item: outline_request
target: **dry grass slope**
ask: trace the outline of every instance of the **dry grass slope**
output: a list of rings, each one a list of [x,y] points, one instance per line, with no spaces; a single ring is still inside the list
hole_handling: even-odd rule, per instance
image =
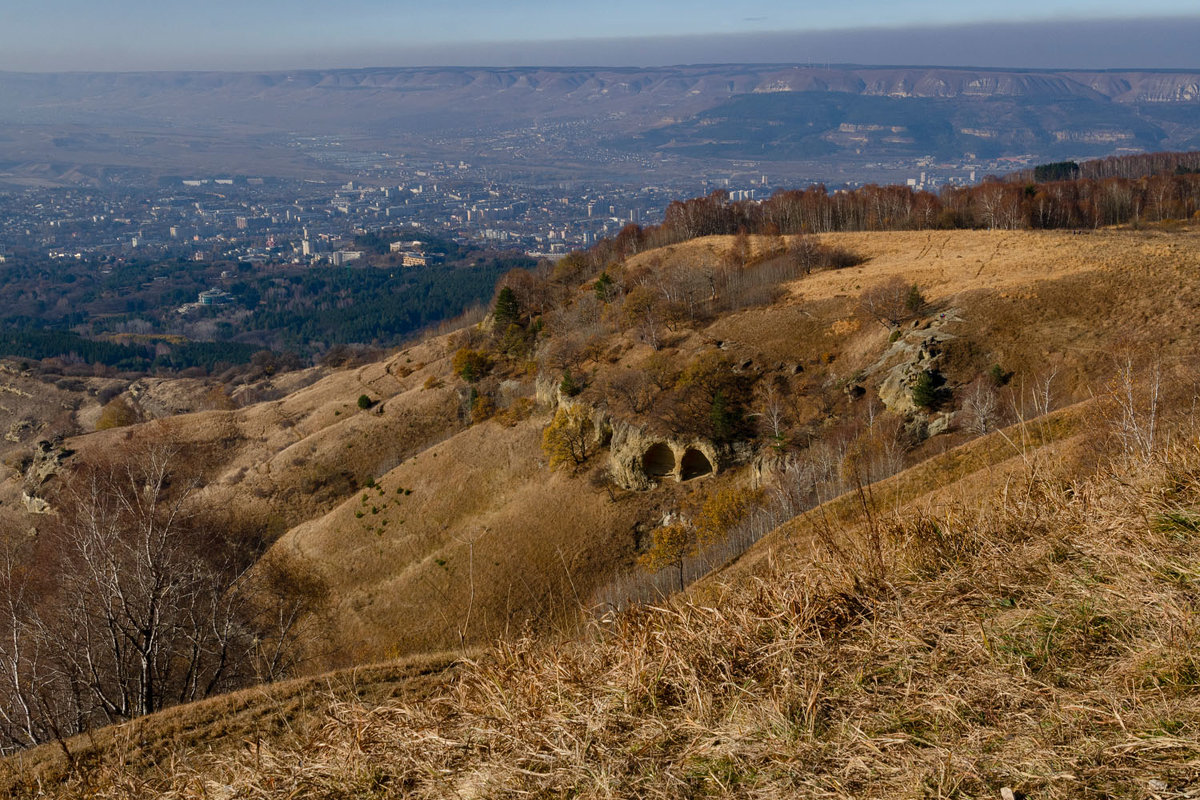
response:
[[[908,509],[840,529],[836,547],[784,565],[702,603],[680,599],[596,622],[580,640],[548,645],[521,638],[467,663],[441,696],[422,702],[334,702],[313,741],[260,746],[221,760],[177,763],[121,775],[87,789],[92,797],[135,797],[154,791],[168,797],[655,797],[996,797],[1003,787],[1035,797],[1191,797],[1200,786],[1200,629],[1195,620],[1200,584],[1200,447],[1190,440],[1141,463],[1118,462],[1088,478],[1076,478],[1036,459],[991,502],[946,508],[937,517]]]
[[[234,411],[208,411],[78,438],[81,455],[127,436],[165,435],[180,443],[205,471],[204,502],[250,518],[330,584],[329,637],[314,663],[331,667],[506,639],[422,702],[344,699],[302,706],[302,737],[268,728],[265,742],[241,753],[224,745],[251,729],[179,723],[199,733],[172,738],[170,715],[210,714],[199,708],[167,713],[135,748],[97,734],[105,771],[53,789],[62,796],[133,797],[160,791],[176,797],[540,796],[994,796],[1002,785],[1040,796],[1184,796],[1197,769],[1195,625],[1200,454],[1181,446],[1149,463],[1084,478],[1098,463],[1087,434],[1102,415],[1104,385],[1120,347],[1156,354],[1175,379],[1192,381],[1200,286],[1199,232],[842,234],[825,238],[868,257],[865,265],[807,275],[771,306],[750,308],[672,334],[663,354],[681,364],[716,344],[744,372],[793,382],[797,428],[819,435],[864,406],[841,389],[861,380],[872,392],[889,333],[856,311],[860,291],[891,276],[919,283],[933,309],[911,331],[949,334],[944,370],[963,385],[997,362],[1026,380],[1055,369],[1057,402],[1074,404],[1033,424],[958,446],[967,434],[936,436],[917,454],[930,459],[856,496],[842,497],[778,529],[742,559],[683,599],[606,620],[558,643],[541,632],[568,632],[582,600],[634,561],[634,525],[657,522],[694,484],[612,496],[577,473],[548,471],[539,445],[545,409],[524,420],[467,424],[448,339],[435,339],[374,365],[332,373],[281,398]],[[606,370],[637,367],[652,351],[632,330],[608,335],[587,377],[598,388]],[[689,264],[720,256],[730,242],[716,237],[639,255],[636,260]],[[201,740],[210,735],[225,741],[207,755]],[[369,411],[355,407],[362,393],[378,401]],[[705,485],[746,478],[735,469]]]
[[[17,797],[53,793],[60,784],[76,782],[72,791],[86,792],[89,784],[123,783],[129,792],[137,785],[135,774],[150,775],[183,757],[196,764],[228,759],[248,745],[265,741],[302,743],[317,735],[330,702],[387,703],[400,696],[412,701],[440,692],[439,686],[453,676],[458,656],[435,655],[331,673],[254,688],[186,705],[68,740],[64,745],[45,745],[0,762],[0,795]]]

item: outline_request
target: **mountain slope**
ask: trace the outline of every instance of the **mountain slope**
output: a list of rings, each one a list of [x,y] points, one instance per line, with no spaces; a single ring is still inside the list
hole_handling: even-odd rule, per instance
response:
[[[379,698],[371,670],[361,674],[360,698],[313,702],[285,734],[272,732],[239,752],[183,739],[173,746],[151,738],[159,763],[101,747],[89,782],[72,779],[52,790],[53,796],[130,797],[165,791],[170,796],[494,796],[529,791],[580,796],[927,796],[931,791],[993,797],[1005,786],[1023,794],[1187,797],[1196,787],[1200,711],[1195,690],[1194,561],[1200,456],[1192,445],[1163,449],[1147,460],[1108,460],[1099,472],[1079,471],[1049,449],[1030,445],[1017,469],[962,473],[963,482],[976,481],[969,494],[935,501],[918,494],[891,509],[870,503],[841,517],[811,550],[782,552],[735,583],[707,582],[695,595],[594,622],[586,637],[550,644],[521,639],[480,654],[431,687]],[[177,709],[135,724],[145,736],[180,728]],[[263,690],[260,714],[270,717],[294,688]],[[45,747],[28,758],[49,778],[58,752]],[[1020,435],[1011,430],[973,444],[1003,448]],[[34,787],[10,782],[15,797]]]
[[[741,654],[716,695],[745,684],[760,704],[786,681],[747,666],[800,636],[842,692],[856,691],[853,675],[878,667],[868,617],[885,619],[905,642],[917,634],[886,599],[893,590],[961,632],[960,609],[988,609],[992,642],[1013,624],[1024,634],[1079,599],[1048,568],[1061,524],[1107,502],[1106,476],[1088,477],[1099,464],[1160,480],[1151,448],[1136,444],[1148,414],[1165,426],[1194,396],[1200,258],[1195,227],[1175,224],[1091,233],[984,231],[835,234],[820,239],[858,256],[802,275],[779,266],[805,239],[712,237],[646,251],[589,274],[583,259],[565,260],[554,273],[512,278],[513,322],[501,334],[487,324],[435,338],[370,365],[301,377],[288,395],[232,410],[189,413],[70,439],[56,473],[36,493],[52,508],[71,499],[59,487],[89,458],[124,442],[168,442],[199,485],[193,507],[329,587],[304,650],[309,671],[506,642],[474,676],[444,688],[468,716],[457,718],[440,707],[383,709],[390,745],[417,746],[389,725],[403,718],[450,741],[489,713],[534,714],[539,698],[487,698],[491,669],[546,696],[544,664],[565,684],[565,703],[597,703],[599,724],[623,753],[640,714],[669,731],[694,712],[708,735],[736,744],[738,724],[782,748],[758,711],[741,721],[734,706],[704,699],[706,682],[644,684],[656,636],[685,652],[693,640],[699,667],[731,648]],[[693,596],[711,606],[618,616],[615,630],[579,627],[600,597],[625,606],[624,581],[648,581],[637,561],[660,534],[726,491],[762,491],[754,522],[767,537]],[[1091,522],[1071,531],[1066,556],[1077,576],[1098,556],[1088,539],[1111,543],[1120,578],[1141,586],[1184,555],[1156,524],[1135,529],[1156,547],[1150,575]],[[804,751],[820,769],[827,749],[860,746],[851,729],[869,717],[886,738],[887,710],[857,698],[835,721],[807,724]],[[570,409],[592,415],[586,456],[551,469],[543,432]],[[639,743],[667,753],[665,794],[727,775],[715,761],[703,769],[670,742],[648,733]],[[754,614],[781,614],[794,603],[837,619],[802,618],[760,653],[742,630]],[[1171,451],[1181,488],[1142,517],[1180,512],[1170,535],[1187,547],[1192,454]],[[434,756],[490,785],[525,780],[473,750],[460,760],[426,741]],[[975,730],[930,708],[913,735],[939,749]],[[1076,681],[1094,655],[1098,671],[1136,668],[1106,649],[1078,653],[1044,678]],[[904,763],[870,767],[878,781],[916,764],[895,786],[928,778],[925,744],[904,738]],[[524,740],[512,743],[513,763],[533,773],[538,758],[563,758],[562,781],[579,781],[570,742],[529,757]],[[5,537],[30,542],[29,529],[52,530],[55,517],[28,513],[4,499]],[[891,285],[907,296],[920,295],[895,322],[871,312],[874,290]],[[991,570],[1039,602],[1016,618],[1002,591],[977,581]],[[726,304],[688,313],[686,304],[655,306],[657,296],[681,296],[690,285]],[[932,409],[915,404],[913,381],[921,372],[941,376],[942,394]],[[1161,631],[1131,607],[1122,612],[1140,654]],[[655,776],[612,767],[617,794],[654,786]],[[718,758],[750,759],[765,791],[785,779],[749,754],[718,749]],[[991,666],[1012,681],[1039,656],[1013,652]],[[395,786],[442,792],[440,779],[389,774]],[[1184,603],[1190,562],[1180,561],[1185,588],[1149,586],[1172,603]],[[1097,686],[1071,683],[1064,702],[1091,703]],[[838,662],[829,632],[868,654]],[[754,605],[762,578],[786,587],[762,608]],[[570,730],[588,729],[563,706],[548,712]],[[791,276],[764,293],[745,288],[764,275]],[[604,671],[622,661],[609,646],[636,659],[621,679]],[[974,511],[994,489],[997,517]],[[1144,367],[1160,391],[1147,395],[1136,370]],[[529,642],[567,642],[550,658]],[[1017,536],[1023,526],[1046,523],[1035,541]],[[12,476],[2,497],[19,496],[23,476]],[[1159,502],[1113,490],[1114,502]],[[1109,460],[1114,442],[1137,461]],[[543,302],[538,322],[517,312]],[[971,605],[969,592],[987,590],[984,606]],[[683,471],[689,456],[710,470]],[[1133,512],[1113,511],[1124,531]],[[168,407],[168,385],[152,391]]]

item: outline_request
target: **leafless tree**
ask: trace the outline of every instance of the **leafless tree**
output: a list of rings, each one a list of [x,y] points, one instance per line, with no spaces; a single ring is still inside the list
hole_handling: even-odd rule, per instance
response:
[[[233,665],[230,651],[237,633],[229,603],[221,596],[232,582],[203,546],[213,536],[188,512],[187,501],[194,485],[172,486],[172,449],[152,446],[136,458],[87,469],[69,489],[55,540],[64,565],[60,603],[60,656],[109,720],[125,719],[154,712],[166,704],[194,699],[218,689]]]
[[[1127,355],[1118,361],[1110,393],[1115,409],[1113,420],[1115,431],[1127,455],[1133,458],[1148,459],[1153,453],[1158,441],[1159,408],[1163,387],[1161,363],[1157,361],[1144,370],[1138,369],[1133,356]]]
[[[1045,372],[1035,380],[1031,390],[1031,398],[1034,416],[1042,416],[1049,413],[1054,408],[1054,396],[1053,391],[1054,383],[1057,373],[1057,368],[1052,368]]]
[[[787,407],[779,387],[772,382],[767,382],[760,398],[760,410],[758,417],[761,431],[770,439],[772,446],[778,450],[782,450],[786,439],[787,413]]]
[[[65,738],[94,726],[132,718],[262,679],[282,678],[295,663],[294,639],[321,597],[295,568],[272,585],[269,569],[255,574],[250,568],[257,553],[225,538],[225,532],[196,511],[192,496],[198,484],[177,449],[159,442],[116,450],[110,457],[78,465],[54,500],[58,512],[18,553],[12,535],[0,537],[9,546],[0,555],[0,751],[56,739],[66,752]]]
[[[860,308],[886,328],[892,329],[913,315],[912,304],[914,285],[901,277],[895,276],[863,291],[860,297]]]
[[[996,428],[999,418],[999,405],[995,390],[982,379],[975,381],[964,400],[963,409],[966,413],[968,430],[974,434],[982,436],[992,432]]]
[[[655,350],[659,350],[663,346],[661,329],[664,319],[661,298],[647,286],[639,286],[632,291],[625,297],[624,310],[625,316],[638,332],[641,339]]]
[[[650,376],[644,370],[630,369],[620,369],[609,375],[606,379],[606,394],[620,398],[631,413],[640,414],[648,411],[653,403],[656,392],[656,388]]]

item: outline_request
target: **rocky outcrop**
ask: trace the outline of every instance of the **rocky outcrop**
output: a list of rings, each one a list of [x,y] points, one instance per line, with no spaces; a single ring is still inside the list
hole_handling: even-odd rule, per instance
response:
[[[39,441],[34,448],[33,454],[24,473],[24,481],[29,490],[35,491],[44,484],[59,471],[64,461],[73,452],[63,448],[60,440],[44,440]]]
[[[26,511],[32,514],[47,514],[55,513],[49,502],[37,494],[42,486],[61,471],[64,461],[74,452],[63,447],[61,439],[57,438],[53,440],[41,440],[35,446],[32,455],[25,464],[22,476],[24,487],[22,493],[22,501]]]
[[[912,391],[919,376],[925,372],[937,372],[944,344],[956,337],[942,329],[949,323],[961,321],[957,309],[950,309],[925,323],[915,322],[909,327],[899,330],[890,346],[877,362],[867,370],[868,374],[884,375],[879,382],[877,392],[880,399],[889,410],[903,416],[912,416],[920,410],[913,400]]]
[[[702,439],[680,439],[653,434],[640,427],[622,423],[614,424],[609,453],[612,480],[624,488],[635,490],[649,489],[665,480],[684,481],[691,480],[719,472],[722,462],[717,449],[712,442]]]
[[[28,513],[41,515],[53,513],[53,509],[45,499],[26,493],[22,493],[22,499],[25,508]]]
[[[889,410],[902,415],[911,415],[919,410],[913,399],[913,388],[922,373],[936,370],[940,355],[943,337],[935,333],[930,333],[914,343],[901,340],[896,343],[901,348],[892,347],[903,351],[908,357],[888,370],[878,389],[879,398]]]
[[[21,442],[26,436],[34,431],[36,427],[40,427],[36,420],[29,418],[25,418],[11,423],[8,430],[3,437],[7,441],[17,443]]]
[[[750,448],[731,448],[723,460],[713,442],[700,438],[681,438],[652,433],[643,427],[612,417],[606,409],[585,404],[564,394],[561,389],[561,382],[551,377],[539,376],[535,382],[536,399],[539,404],[552,408],[569,408],[586,405],[593,424],[595,444],[609,447],[609,473],[614,484],[629,490],[647,490],[667,479],[679,482],[700,478],[718,472],[723,462],[748,458]]]

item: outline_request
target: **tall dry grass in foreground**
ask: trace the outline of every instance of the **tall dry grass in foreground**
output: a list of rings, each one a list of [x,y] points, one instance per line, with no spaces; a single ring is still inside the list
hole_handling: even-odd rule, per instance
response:
[[[776,564],[772,574],[699,597],[636,609],[595,623],[584,640],[547,646],[528,640],[505,644],[467,666],[438,700],[418,704],[331,704],[319,734],[247,747],[239,757],[217,761],[194,756],[147,773],[113,769],[59,792],[63,796],[209,798],[576,797],[998,797],[1003,786],[1032,797],[1200,797],[1200,444],[1191,443],[1080,481],[1036,465],[982,508],[964,508],[936,517],[916,511],[872,519],[854,530],[815,532],[825,551],[815,561]]]

